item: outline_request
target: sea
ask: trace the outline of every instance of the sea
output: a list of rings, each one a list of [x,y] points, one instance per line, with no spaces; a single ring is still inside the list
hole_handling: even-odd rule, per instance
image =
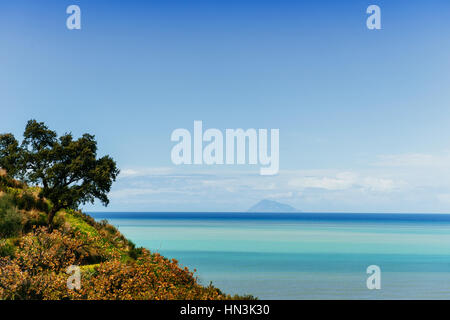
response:
[[[212,284],[227,294],[252,295],[261,299],[450,299],[450,214],[382,214],[348,213],[201,213],[184,212],[150,213],[116,212],[112,213],[96,212],[90,214],[97,220],[106,219],[137,245],[171,258],[177,259],[181,265],[193,270],[200,283],[204,285]]]

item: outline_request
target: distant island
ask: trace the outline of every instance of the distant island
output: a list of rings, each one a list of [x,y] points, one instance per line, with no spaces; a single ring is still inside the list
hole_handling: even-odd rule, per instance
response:
[[[268,200],[266,199],[259,202],[250,208],[247,212],[262,213],[292,213],[299,212],[301,211],[289,205],[277,202],[278,201]]]

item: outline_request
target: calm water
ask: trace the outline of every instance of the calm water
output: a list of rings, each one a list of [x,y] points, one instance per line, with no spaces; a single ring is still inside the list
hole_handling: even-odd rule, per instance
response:
[[[94,213],[95,219],[107,219],[136,244],[178,260],[181,264],[196,270],[201,283],[208,285],[210,281],[226,293],[252,294],[262,299],[411,299],[450,299],[450,215],[313,214],[185,213]],[[378,265],[381,269],[381,290],[368,290],[366,286],[366,268],[370,265]]]

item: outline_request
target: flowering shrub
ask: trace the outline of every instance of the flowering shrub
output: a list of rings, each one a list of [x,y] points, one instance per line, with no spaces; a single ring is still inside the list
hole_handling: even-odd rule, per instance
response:
[[[0,258],[0,299],[119,299],[123,300],[138,299],[153,299],[157,300],[176,299],[225,299],[230,297],[221,293],[218,289],[212,286],[206,287],[199,285],[192,272],[179,266],[176,260],[170,260],[158,254],[153,254],[145,249],[141,249],[141,256],[134,260],[129,257],[125,259],[117,252],[104,251],[95,253],[104,256],[105,261],[83,269],[80,290],[69,290],[66,285],[69,275],[65,272],[67,267],[71,265],[85,265],[93,251],[101,247],[102,237],[93,237],[65,226],[51,232],[45,227],[36,228],[31,232],[25,235],[21,239],[14,258],[8,257]]]
[[[226,298],[219,290],[213,287],[205,288],[199,285],[193,275],[189,270],[180,268],[177,264],[157,254],[151,254],[147,251],[142,257],[131,263],[125,263],[118,260],[114,260],[103,263],[98,266],[95,273],[91,276],[86,277],[82,285],[82,289],[77,294],[77,298],[88,299],[134,299],[145,300],[149,299],[156,300],[179,299],[221,299]]]
[[[123,262],[117,257],[97,265],[93,270],[83,273],[81,290],[69,290],[66,285],[68,276],[65,272],[67,266],[81,264],[87,253],[86,248],[87,242],[55,230],[50,234],[43,227],[24,237],[21,243],[16,259],[0,258],[0,299],[143,299],[220,299],[227,298],[217,289],[211,286],[206,288],[199,285],[191,272],[186,268],[179,267],[177,263],[169,260],[158,254],[152,254],[146,250],[140,258],[131,262]]]
[[[47,214],[48,210],[39,207],[43,203],[47,204],[46,200],[35,195],[39,193],[38,187],[31,188],[0,174],[0,299],[137,299],[141,300],[146,299],[162,300],[171,299],[231,299],[212,285],[205,287],[200,285],[192,272],[179,266],[177,260],[170,260],[156,253],[152,253],[143,248],[138,248],[115,228],[105,221],[98,222],[88,215],[74,210],[61,211],[56,215],[52,229],[46,228]],[[68,288],[67,283],[70,275],[66,273],[67,268],[73,265],[81,267],[81,288],[72,290]],[[234,296],[233,298],[254,298]]]

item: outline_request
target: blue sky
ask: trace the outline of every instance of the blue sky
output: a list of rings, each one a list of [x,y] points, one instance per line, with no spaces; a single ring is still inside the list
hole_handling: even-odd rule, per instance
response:
[[[97,135],[101,154],[109,154],[117,160],[122,173],[111,194],[111,203],[107,211],[227,211],[244,210],[263,198],[276,199],[307,211],[398,212],[450,212],[450,36],[450,2],[443,1],[126,1],[27,1],[19,0],[0,4],[0,111],[0,131],[21,134],[27,119],[35,118],[61,133],[71,130],[76,136],[86,132]],[[259,166],[174,166],[170,161],[171,132],[178,127],[192,130],[193,120],[202,120],[205,128],[280,128],[280,174],[273,177],[259,177]],[[382,30],[371,31],[366,28],[366,8],[371,4],[380,5],[382,14]],[[66,29],[66,7],[72,4],[80,5],[82,13],[82,30]],[[96,204],[88,210],[106,210]]]

